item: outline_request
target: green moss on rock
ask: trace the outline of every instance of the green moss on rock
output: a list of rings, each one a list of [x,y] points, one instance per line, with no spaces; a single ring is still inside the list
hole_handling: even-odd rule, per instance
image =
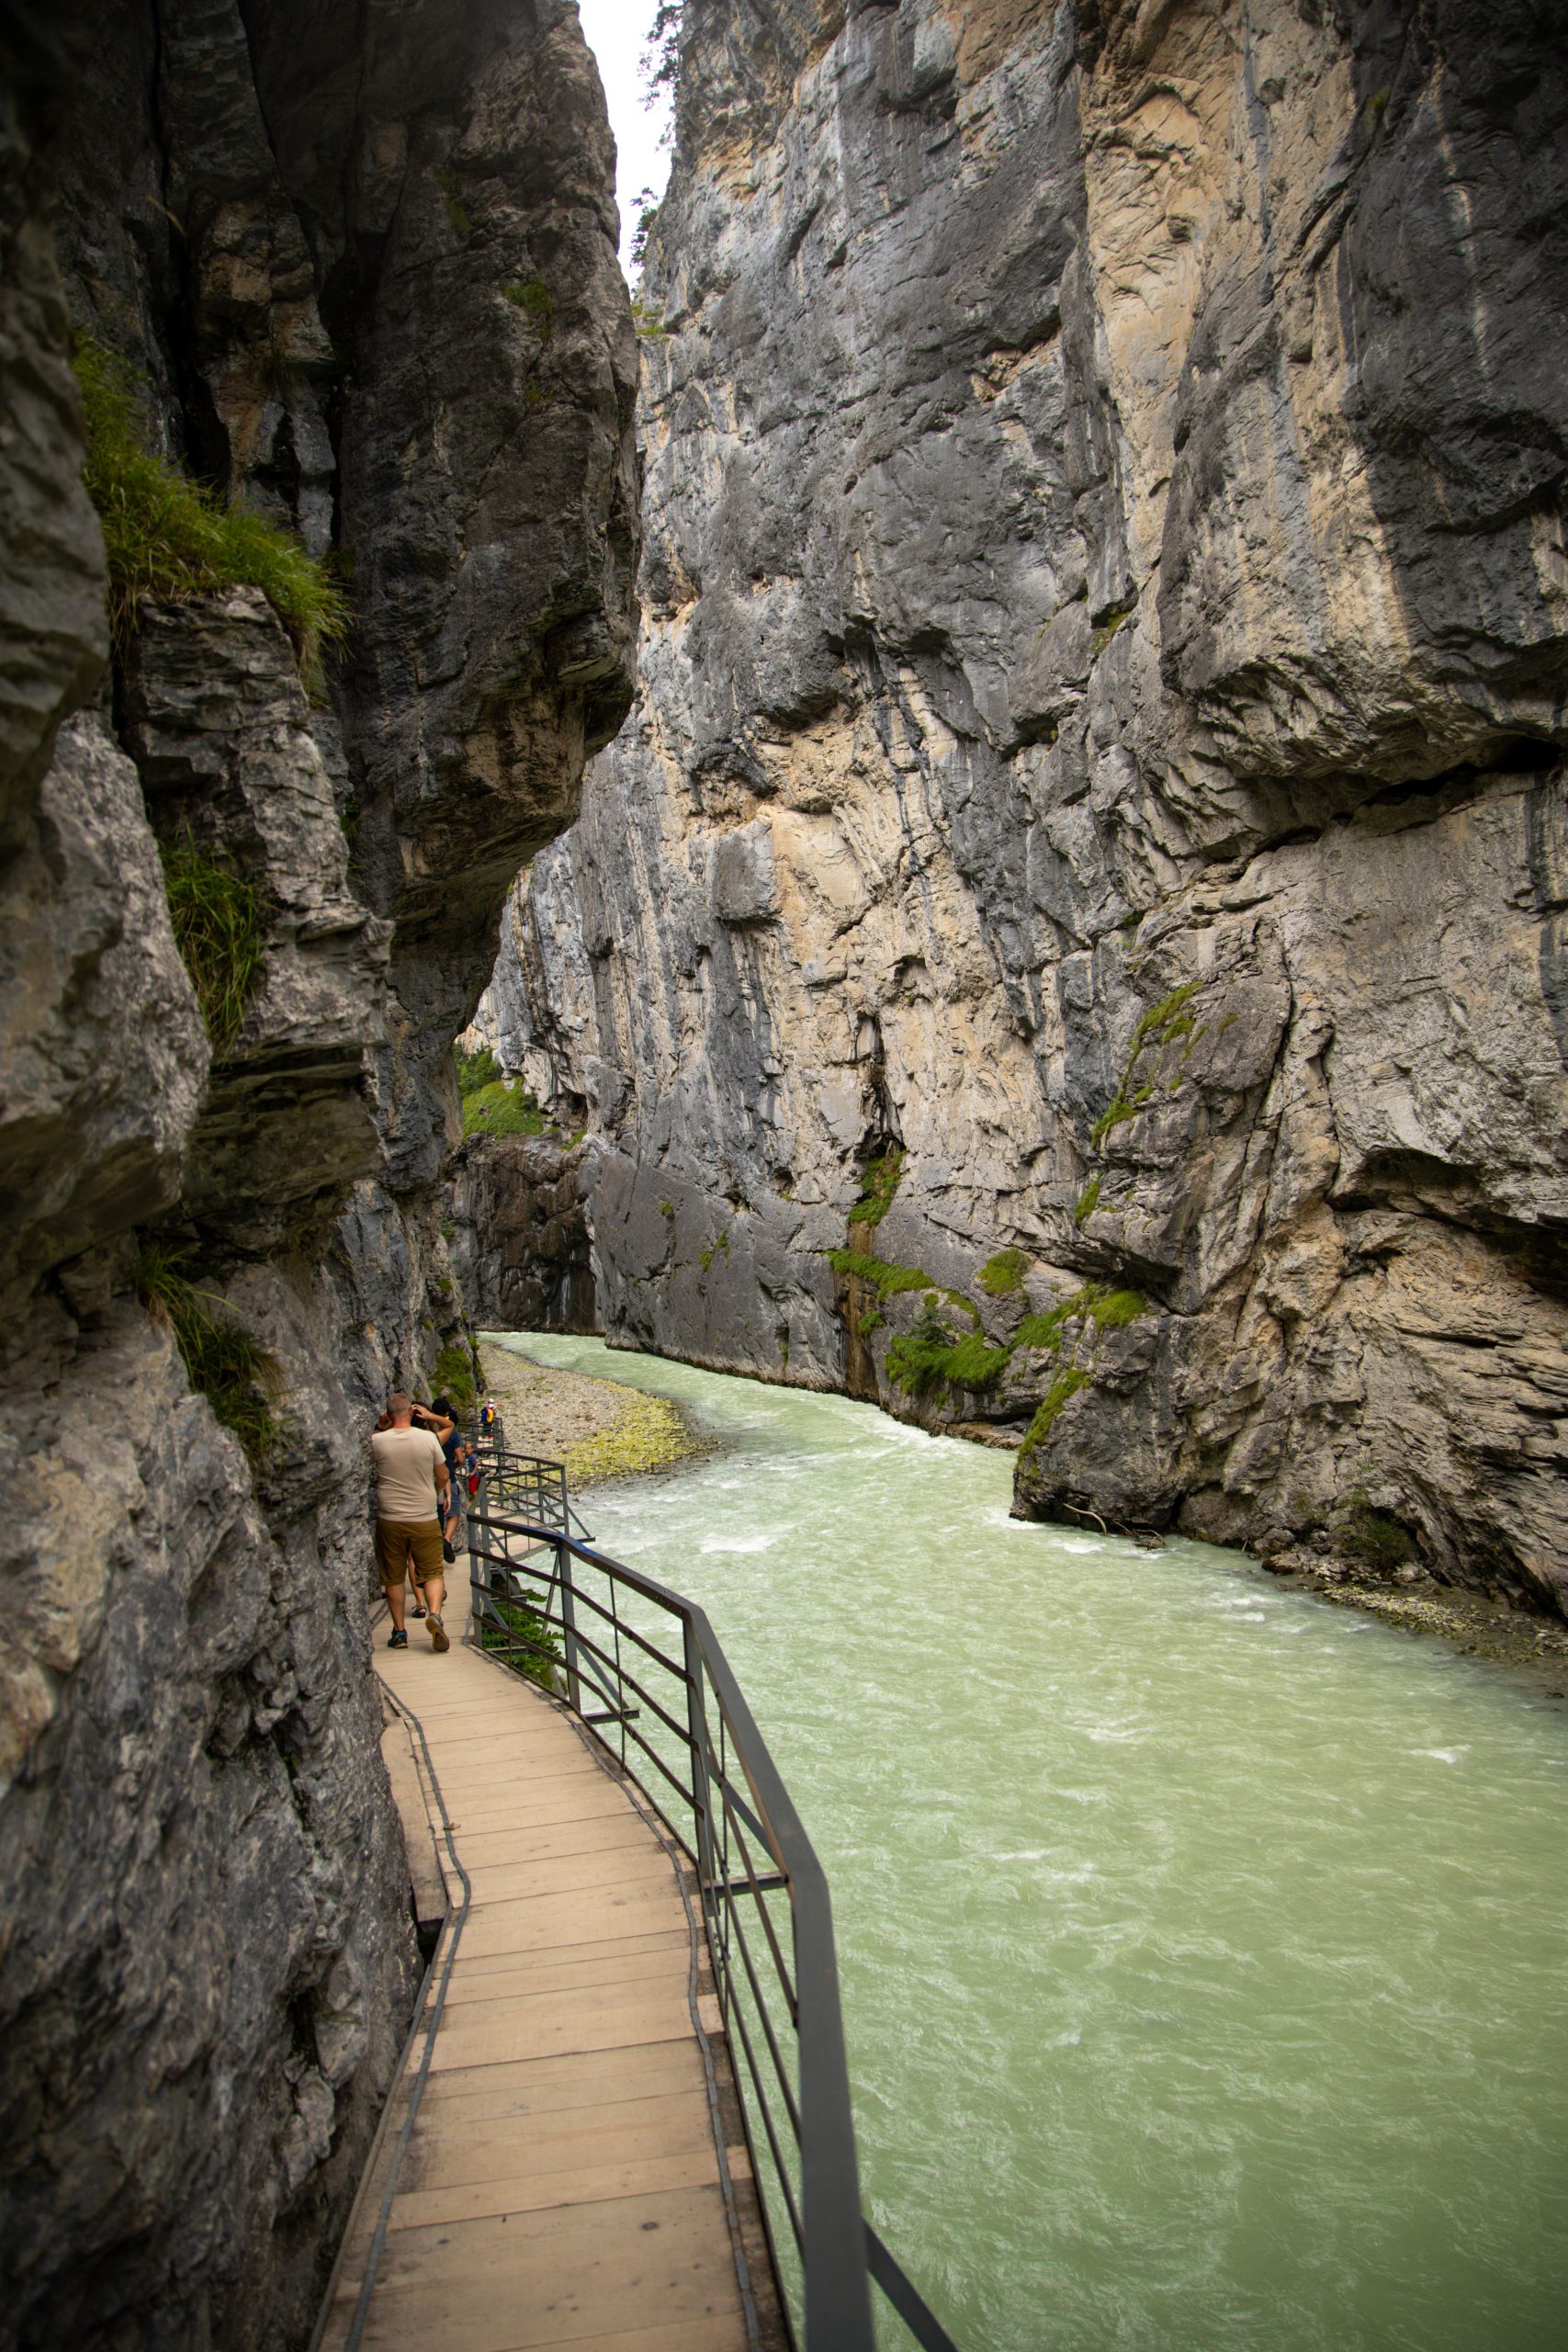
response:
[[[1018,1295],[1023,1291],[1025,1273],[1030,1261],[1026,1251],[1015,1247],[1008,1247],[995,1253],[981,1269],[977,1278],[980,1288],[990,1297],[998,1298]]]

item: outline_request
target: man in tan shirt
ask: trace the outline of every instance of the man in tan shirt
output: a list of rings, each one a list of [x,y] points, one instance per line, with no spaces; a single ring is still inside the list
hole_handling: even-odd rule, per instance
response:
[[[396,1392],[389,1397],[387,1410],[391,1426],[372,1434],[371,1442],[377,1482],[376,1555],[393,1623],[389,1647],[406,1647],[405,1584],[411,1561],[416,1579],[424,1587],[432,1646],[438,1653],[450,1649],[441,1615],[445,1597],[442,1514],[450,1478],[442,1445],[432,1430],[412,1427],[412,1403],[407,1395]]]

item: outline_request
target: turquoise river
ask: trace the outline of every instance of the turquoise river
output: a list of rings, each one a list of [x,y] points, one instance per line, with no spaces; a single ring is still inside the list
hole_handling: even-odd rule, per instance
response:
[[[966,2352],[1563,2352],[1568,2310],[1568,1712],[1495,1668],[1311,1597],[1281,1591],[1241,1556],[1185,1541],[1149,1555],[1124,1541],[1009,1520],[1010,1455],[913,1430],[849,1400],[739,1381],[550,1334],[511,1341],[545,1363],[595,1373],[679,1401],[719,1449],[677,1475],[598,1488],[582,1507],[601,1547],[686,1591],[708,1611],[830,1876],[838,1927],[864,2190],[877,2224]]]

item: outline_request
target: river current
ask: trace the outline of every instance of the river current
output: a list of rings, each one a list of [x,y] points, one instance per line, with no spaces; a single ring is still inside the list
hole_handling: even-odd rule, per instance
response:
[[[864,2188],[873,2217],[966,2352],[1562,2352],[1568,2323],[1568,1714],[1490,1667],[1274,1583],[1236,1555],[1179,1540],[1153,1555],[1122,1540],[1010,1521],[1010,1455],[911,1430],[850,1400],[748,1383],[555,1334],[497,1343],[678,1400],[719,1450],[677,1475],[597,1489],[582,1507],[600,1546],[696,1598],[708,1611],[827,1869],[833,1892]]]

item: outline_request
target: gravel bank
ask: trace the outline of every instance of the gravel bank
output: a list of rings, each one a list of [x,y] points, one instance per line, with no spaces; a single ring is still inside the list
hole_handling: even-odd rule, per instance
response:
[[[577,1492],[609,1479],[668,1468],[707,1450],[675,1404],[596,1377],[546,1366],[491,1340],[482,1342],[479,1351],[487,1390],[501,1410],[513,1449],[564,1463],[570,1487]]]

